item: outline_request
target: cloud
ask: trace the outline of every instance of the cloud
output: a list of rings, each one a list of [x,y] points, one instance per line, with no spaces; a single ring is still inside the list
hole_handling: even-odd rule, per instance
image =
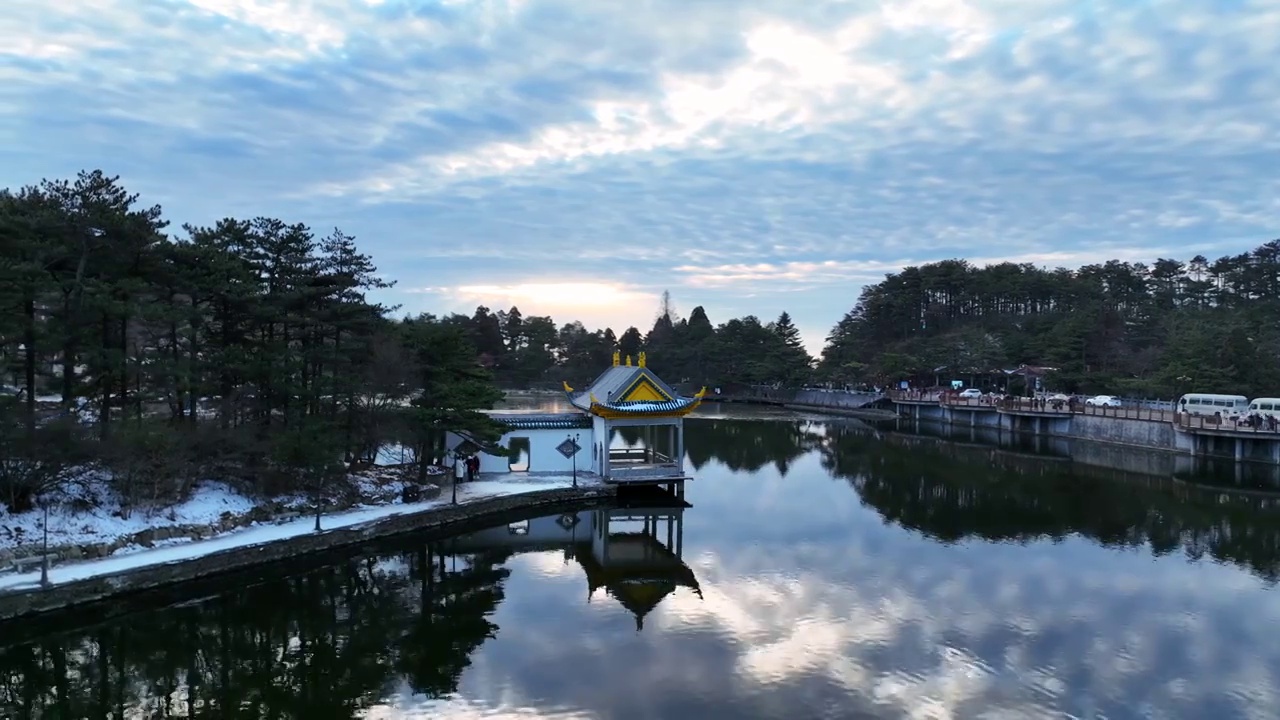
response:
[[[479,303],[495,311],[518,306],[524,316],[547,315],[561,324],[577,320],[591,327],[601,327],[618,322],[618,334],[629,325],[635,325],[645,332],[652,324],[659,306],[660,294],[622,285],[594,282],[536,282],[508,285],[471,285],[448,287],[428,287],[409,289],[410,293],[442,296],[446,307],[455,312],[470,313]]]
[[[859,286],[902,264],[954,258],[1149,259],[1197,244],[1233,254],[1273,237],[1280,208],[1280,99],[1280,6],[1270,0],[1169,7],[1162,3],[964,0],[657,2],[617,6],[552,0],[82,0],[59,3],[14,0],[0,19],[0,179],[13,186],[100,165],[180,221],[209,222],[226,215],[273,214],[353,232],[405,289],[446,274],[452,287],[586,281],[649,288],[669,287],[683,305],[770,317],[787,308],[809,338],[822,336],[855,299]],[[601,312],[600,323],[632,322]],[[423,301],[400,292],[389,302]]]
[[[948,258],[935,255],[919,260],[904,259],[893,261],[801,261],[778,263],[734,264],[705,267],[690,265],[677,266],[674,270],[683,274],[686,283],[699,287],[728,287],[742,285],[758,286],[764,284],[776,291],[807,289],[823,285],[851,282],[874,283],[883,279],[886,274],[899,272],[905,268]],[[1144,262],[1160,257],[1174,256],[1181,257],[1189,252],[1194,253],[1228,250],[1237,243],[1215,243],[1171,248],[1133,248],[1111,247],[1088,250],[1048,252],[992,257],[972,256],[961,258],[978,267],[1001,263],[1024,264],[1042,268],[1075,267],[1115,260],[1130,262]]]

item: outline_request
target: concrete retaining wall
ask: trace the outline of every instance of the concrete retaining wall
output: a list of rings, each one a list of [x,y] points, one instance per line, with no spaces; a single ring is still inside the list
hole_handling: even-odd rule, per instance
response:
[[[1157,421],[1095,415],[1076,414],[1069,417],[1053,417],[1035,418],[1036,422],[1026,423],[1021,416],[997,412],[992,409],[970,410],[963,407],[948,407],[939,405],[901,403],[895,405],[902,416],[927,421],[934,421],[962,427],[996,427],[1035,435],[1037,427],[1048,436],[1087,440],[1093,442],[1171,451],[1178,450],[1178,435],[1171,423]]]
[[[1175,450],[1175,431],[1172,423],[1155,421],[1088,415],[1074,415],[1067,426],[1067,432],[1070,437],[1098,442],[1165,450]]]
[[[999,432],[1088,442],[1125,448],[1137,448],[1202,457],[1214,457],[1232,460],[1280,464],[1280,439],[1271,433],[1245,434],[1221,437],[1180,431],[1169,421],[1076,413],[1069,415],[1034,415],[998,412],[993,409],[972,409],[927,403],[893,402],[899,420],[910,422],[937,423],[952,428],[997,428]],[[1106,466],[1129,467],[1122,462],[1105,461]],[[1150,472],[1146,469],[1132,467],[1134,472]]]
[[[58,585],[51,588],[19,591],[0,595],[0,622],[153,589],[169,585],[248,569],[265,564],[290,560],[306,555],[410,532],[458,533],[508,521],[509,517],[527,517],[530,511],[542,509],[552,512],[560,508],[567,510],[596,505],[614,496],[614,487],[563,488],[535,491],[461,504],[430,507],[352,527],[323,531],[285,540],[223,551],[182,562],[141,568]]]
[[[881,394],[837,391],[805,390],[794,391],[793,397],[785,403],[814,408],[828,408],[836,410],[852,410],[861,409],[883,397]]]

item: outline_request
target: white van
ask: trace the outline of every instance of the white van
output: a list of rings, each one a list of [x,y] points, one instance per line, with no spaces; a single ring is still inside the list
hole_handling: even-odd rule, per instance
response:
[[[1201,393],[1189,393],[1180,398],[1176,409],[1180,412],[1186,412],[1192,415],[1211,416],[1217,414],[1225,417],[1237,415],[1248,410],[1249,400],[1244,396]]]
[[[1280,417],[1280,398],[1256,398],[1249,403],[1248,413],[1257,413],[1263,415],[1270,415]]]

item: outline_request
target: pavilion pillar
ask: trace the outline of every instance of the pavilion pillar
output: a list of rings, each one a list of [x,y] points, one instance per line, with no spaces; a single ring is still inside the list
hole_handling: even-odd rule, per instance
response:
[[[607,420],[602,423],[603,427],[602,450],[602,477],[607,478],[611,476],[611,451],[612,429],[611,425]]]
[[[682,420],[678,420],[674,427],[675,437],[674,445],[675,459],[677,466],[683,476],[683,462],[685,451],[684,430]]]

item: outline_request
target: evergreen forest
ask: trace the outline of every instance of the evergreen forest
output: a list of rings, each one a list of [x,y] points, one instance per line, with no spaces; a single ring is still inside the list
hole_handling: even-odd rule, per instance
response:
[[[910,377],[933,378],[938,368],[953,373],[986,373],[1023,366],[1049,368],[1048,385],[1058,391],[1169,398],[1191,391],[1239,394],[1252,397],[1280,395],[1280,240],[1272,240],[1251,251],[1211,261],[1200,255],[1184,261],[1162,257],[1149,264],[1113,260],[1076,269],[1043,269],[1027,264],[1005,263],[979,267],[958,259],[908,268],[864,289],[856,304],[831,331],[821,362],[822,376],[833,381],[892,380]]]
[[[320,493],[355,463],[371,461],[380,444],[392,441],[410,449],[423,476],[429,462],[442,456],[447,430],[495,439],[501,430],[481,412],[500,401],[503,387],[558,386],[561,379],[584,385],[609,366],[614,350],[633,356],[648,348],[656,371],[699,382],[723,376],[750,383],[806,381],[812,363],[786,313],[770,324],[744,317],[714,328],[701,308],[681,320],[665,305],[651,331],[589,331],[577,322],[558,327],[549,317],[524,317],[517,308],[494,312],[480,306],[473,315],[408,315],[374,300],[392,288],[351,235],[274,218],[223,219],[210,226],[171,227],[158,206],[146,205],[114,176],[92,170],[69,180],[47,180],[0,195],[0,504],[20,513],[91,462],[105,465],[128,501],[157,501],[185,495],[196,476],[238,478],[248,490],[270,493],[307,489]]]
[[[1172,397],[1189,390],[1280,395],[1280,240],[1216,261],[1157,259],[1151,265],[1116,261],[1069,270],[1005,263],[980,268],[958,259],[904,269],[867,288],[831,332],[821,358],[810,357],[788,312],[766,321],[751,315],[714,324],[701,306],[681,317],[665,293],[650,328],[596,329],[509,309],[476,308],[472,314],[410,314],[376,301],[395,292],[351,235],[275,218],[223,219],[210,226],[171,226],[158,206],[146,205],[114,176],[94,171],[0,193],[0,503],[20,511],[89,460],[107,464],[127,497],[142,500],[181,496],[198,474],[234,475],[261,492],[324,486],[392,440],[412,449],[421,471],[443,452],[444,432],[457,429],[492,438],[501,430],[482,412],[500,401],[503,389],[584,386],[609,365],[614,351],[634,357],[644,350],[655,373],[690,392],[703,385],[731,392],[752,386],[880,384],[947,373],[995,373],[1024,365],[1049,368],[1053,390]]]

